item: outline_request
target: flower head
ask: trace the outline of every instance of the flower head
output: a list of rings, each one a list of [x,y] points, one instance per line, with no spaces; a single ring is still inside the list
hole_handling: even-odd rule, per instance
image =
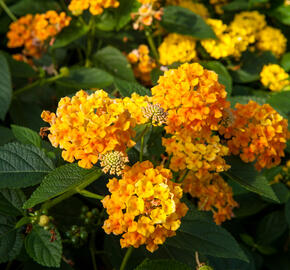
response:
[[[108,152],[103,155],[100,155],[99,160],[100,158],[102,170],[106,173],[108,172],[113,175],[115,174],[117,175],[121,175],[122,171],[125,167],[125,163],[130,161],[128,159],[128,158],[123,152],[117,151],[110,151],[112,152]]]

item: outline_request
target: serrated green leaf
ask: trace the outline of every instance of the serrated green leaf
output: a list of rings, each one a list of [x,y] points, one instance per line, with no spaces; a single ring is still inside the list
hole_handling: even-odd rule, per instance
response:
[[[56,36],[56,39],[51,48],[52,49],[60,48],[66,46],[70,44],[76,40],[87,34],[89,30],[89,28],[88,26],[83,24],[78,21],[73,21],[70,25],[61,31],[61,33]]]
[[[25,247],[28,254],[33,259],[38,263],[44,266],[51,267],[60,267],[62,252],[62,244],[61,240],[60,235],[56,229],[54,229],[57,238],[53,241],[51,241],[51,236],[50,232],[37,225],[35,225],[32,230],[25,239]]]
[[[12,92],[11,77],[9,67],[6,59],[4,55],[0,53],[0,119],[4,120],[10,105],[12,97]]]
[[[97,68],[75,67],[71,68],[69,72],[69,76],[56,81],[57,84],[62,85],[66,87],[71,87],[77,90],[89,88],[103,88],[110,85],[113,81],[113,77],[108,73],[103,70]]]
[[[1,263],[13,260],[20,253],[23,243],[22,235],[20,234],[19,230],[14,229],[15,220],[16,219],[12,217],[8,217],[0,216],[0,263]]]
[[[114,84],[115,86],[119,91],[123,98],[124,97],[129,97],[134,93],[136,93],[142,96],[149,95],[147,96],[151,96],[150,90],[149,90],[143,86],[136,82],[132,82],[116,78],[114,80]]]
[[[224,65],[217,61],[210,61],[208,62],[202,62],[202,65],[206,68],[215,71],[218,75],[218,81],[225,86],[228,95],[231,95],[232,89],[232,79],[229,73]]]
[[[117,49],[113,47],[109,46],[100,50],[95,53],[93,58],[96,65],[101,68],[105,70],[112,75],[117,78],[129,81],[135,81],[135,79],[131,66],[128,62],[125,56]]]
[[[16,139],[20,142],[24,144],[30,144],[40,148],[41,144],[41,139],[38,133],[28,128],[15,125],[11,125],[11,128],[14,135]]]
[[[15,216],[22,215],[23,213],[22,205],[26,199],[24,194],[21,190],[15,189],[0,189],[0,214],[10,216]]]
[[[19,0],[21,1],[17,1],[17,3],[9,7],[11,11],[15,14],[20,16],[28,14],[43,13],[49,10],[60,10],[60,6],[59,5],[56,1],[52,0],[49,1],[45,0],[36,0],[38,1],[32,0]]]
[[[164,12],[162,17],[161,24],[166,30],[170,32],[174,32],[185,35],[189,35],[198,38],[202,39],[217,38],[210,26],[206,24],[202,17],[185,8],[177,6],[168,6],[164,8]]]
[[[177,232],[175,237],[168,238],[165,243],[166,245],[178,248],[184,250],[191,250],[193,254],[193,252],[197,251],[205,255],[211,255],[216,257],[229,258],[234,258],[246,261],[248,261],[247,257],[239,246],[235,239],[231,235],[231,234],[221,227],[216,225],[206,214],[202,213],[191,207],[187,214],[182,220],[181,225]]]
[[[146,259],[136,268],[134,269],[137,270],[177,270],[190,270],[191,268],[185,264],[182,263],[174,260],[152,260]]]
[[[282,56],[282,58],[280,64],[286,72],[290,71],[290,52],[287,53]]]
[[[264,174],[260,173],[254,168],[253,164],[247,163],[242,162],[239,157],[233,156],[227,159],[227,163],[232,167],[228,171],[223,174],[227,175],[231,179],[235,181],[248,190],[254,192],[258,194],[279,203],[279,201],[277,197],[269,183]]]
[[[83,183],[87,179],[93,175],[100,173],[98,169],[94,168],[89,170],[88,169],[84,169],[80,167],[76,164],[67,164],[57,168],[48,174],[43,180],[41,184],[33,193],[29,199],[24,203],[23,208],[30,208],[34,206],[39,203],[46,201],[62,194],[69,190],[74,188]]]
[[[39,183],[44,176],[52,170],[54,166],[51,160],[47,157],[43,151],[36,147],[31,145],[22,145],[18,143],[11,143],[0,147],[0,188],[17,188],[31,186]]]
[[[285,218],[284,213],[281,209],[276,211],[272,212],[263,217],[259,223],[258,222],[257,233],[257,240],[259,245],[265,245],[270,244],[278,238],[285,232],[287,228],[287,224]]]

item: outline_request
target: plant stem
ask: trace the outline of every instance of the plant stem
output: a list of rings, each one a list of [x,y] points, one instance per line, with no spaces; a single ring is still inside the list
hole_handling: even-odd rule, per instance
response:
[[[91,65],[90,57],[92,52],[94,43],[95,29],[95,18],[92,14],[89,25],[90,31],[90,33],[88,37],[87,46],[87,55],[86,60],[85,67],[90,67]]]
[[[94,170],[94,172],[89,175],[89,176],[83,183],[76,187],[74,187],[69,190],[63,194],[56,198],[43,204],[41,208],[41,210],[48,209],[54,206],[64,200],[70,197],[79,192],[78,190],[82,190],[83,189],[99,178],[102,174],[102,171],[95,172]]]
[[[100,200],[104,199],[104,196],[97,194],[94,193],[86,190],[85,189],[81,190],[79,190],[78,188],[76,189],[78,193],[86,197],[91,198],[97,199]]]
[[[125,270],[125,268],[130,257],[132,253],[134,248],[132,246],[128,248],[124,257],[121,265],[120,270]]]
[[[179,179],[178,178],[177,183],[179,183],[183,182],[183,181],[189,172],[189,169],[187,169],[183,176]]]
[[[8,6],[5,4],[4,0],[0,0],[0,5],[6,13],[10,18],[11,20],[16,21],[17,21],[17,20],[16,16],[12,13]]]
[[[198,267],[202,266],[201,265],[199,258],[199,255],[197,251],[195,253],[195,259]]]
[[[145,31],[145,34],[149,45],[154,57],[157,62],[158,62],[159,58],[158,52],[155,45],[154,41],[150,32],[149,31]]]
[[[92,259],[93,269],[96,270],[97,270],[97,265],[95,255],[96,252],[95,247],[95,231],[93,231],[92,234],[92,236],[90,240],[90,251]]]
[[[143,158],[144,144],[144,134],[141,138],[141,143],[140,150],[139,161],[142,162]]]

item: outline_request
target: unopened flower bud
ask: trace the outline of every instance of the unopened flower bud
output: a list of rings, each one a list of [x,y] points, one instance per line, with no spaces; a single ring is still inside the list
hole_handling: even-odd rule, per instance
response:
[[[125,163],[129,161],[127,156],[125,156],[122,152],[118,151],[112,151],[100,156],[102,170],[106,173],[108,172],[111,174],[121,175],[121,173],[125,166]]]
[[[166,123],[167,119],[168,113],[164,111],[164,109],[158,104],[148,104],[147,107],[143,107],[142,109],[144,117],[151,119],[153,125],[161,125]]]
[[[39,224],[42,228],[43,227],[47,226],[50,220],[48,216],[44,215],[41,215],[39,219],[38,226]]]

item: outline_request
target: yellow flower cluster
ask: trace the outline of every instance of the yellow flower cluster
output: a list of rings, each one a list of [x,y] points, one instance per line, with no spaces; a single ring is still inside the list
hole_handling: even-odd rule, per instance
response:
[[[87,168],[91,168],[98,160],[100,155],[114,150],[119,151],[124,153],[127,147],[131,147],[135,144],[131,139],[135,134],[133,130],[135,125],[135,121],[123,104],[122,100],[114,99],[109,98],[108,94],[102,90],[97,91],[89,96],[85,91],[81,90],[72,98],[66,97],[60,100],[56,114],[45,111],[42,114],[42,119],[50,124],[48,138],[53,146],[63,148],[62,155],[63,159],[69,162],[77,160],[80,167]]]
[[[129,53],[127,57],[129,62],[133,65],[133,70],[136,78],[140,79],[145,85],[152,85],[151,77],[150,74],[152,70],[156,67],[156,64],[153,58],[151,58],[149,54],[149,50],[147,45],[140,45],[138,48]]]
[[[62,29],[70,24],[71,18],[69,17],[62,11],[59,15],[55,10],[50,10],[43,14],[38,14],[34,15],[28,14],[22,17],[16,21],[10,24],[9,31],[7,34],[8,40],[7,46],[10,48],[24,47],[22,52],[25,57],[31,57],[40,58],[42,54],[46,49],[47,46],[46,41],[50,40],[59,33]],[[17,60],[21,57],[16,56]]]
[[[196,41],[193,37],[189,36],[182,35],[174,33],[170,33],[167,37],[166,36],[162,43],[159,47],[158,49],[160,57],[160,60],[159,60],[162,65],[169,65],[175,62],[188,62],[192,60],[196,57]]]
[[[89,10],[92,15],[97,15],[102,14],[105,8],[115,8],[119,7],[119,2],[116,0],[72,0],[69,5],[68,8],[73,14],[77,16],[82,14],[84,10],[90,9]]]
[[[256,46],[259,50],[264,51],[272,51],[275,56],[279,58],[286,50],[287,43],[287,39],[285,37],[282,33],[280,29],[276,29],[272,27],[268,26],[258,33],[257,38],[257,42]]]
[[[183,186],[184,192],[188,192],[192,197],[199,199],[198,206],[200,210],[208,211],[212,211],[215,222],[219,225],[223,222],[233,217],[233,208],[238,206],[237,202],[233,198],[233,193],[231,188],[224,180],[220,175],[216,174],[209,174],[202,178],[197,178],[194,174],[190,172],[184,179]]]
[[[167,0],[166,4],[167,3],[169,5],[176,5],[181,7],[186,8],[190,10],[196,14],[197,14],[204,18],[208,18],[209,17],[209,13],[208,10],[205,5],[202,4],[197,2],[194,2],[190,0]]]
[[[258,171],[264,168],[270,168],[280,163],[281,159],[284,155],[284,150],[286,146],[286,142],[289,137],[288,126],[288,121],[280,115],[268,104],[260,105],[251,100],[248,104],[244,105],[238,103],[235,107],[237,109],[233,112],[234,116],[234,120],[233,124],[227,127],[221,126],[220,128],[220,132],[227,139],[227,143],[231,153],[235,155],[240,155],[240,158],[245,162],[255,162],[255,166]]]
[[[172,156],[170,163],[170,168],[174,171],[181,171],[185,169],[188,169],[195,173],[197,178],[201,178],[210,173],[215,172],[221,172],[227,170],[229,167],[224,160],[223,156],[228,155],[229,150],[228,147],[222,145],[218,136],[209,136],[206,138],[203,133],[198,137],[194,136],[194,137],[189,134],[178,133],[170,138],[162,138],[162,143],[165,147],[168,154]]]
[[[261,83],[266,87],[273,91],[280,91],[284,89],[286,87],[290,85],[290,81],[289,74],[280,66],[276,64],[270,64],[264,66],[260,74],[261,79]]]
[[[215,72],[204,69],[200,64],[196,63],[191,64],[185,63],[176,69],[172,69],[165,72],[164,75],[160,77],[156,86],[151,89],[152,93],[152,101],[156,104],[160,104],[163,109],[168,112],[168,118],[167,125],[165,128],[167,132],[173,134],[182,130],[185,130],[191,132],[207,132],[213,130],[218,130],[218,124],[222,118],[224,109],[229,107],[229,102],[226,101],[227,94],[224,86],[219,83],[217,74]]]
[[[160,166],[155,168],[150,161],[143,161],[145,162],[135,164],[131,167],[127,166],[123,172],[122,179],[119,180],[115,178],[111,179],[107,185],[111,194],[105,197],[102,202],[107,211],[109,217],[104,223],[103,228],[107,234],[113,233],[117,235],[122,234],[122,238],[120,241],[122,247],[126,247],[133,246],[137,248],[141,245],[145,244],[147,249],[152,252],[156,250],[160,244],[164,243],[167,237],[174,236],[181,223],[180,219],[185,215],[188,209],[186,205],[180,202],[182,195],[182,190],[180,186],[171,181],[172,177],[171,171]]]

